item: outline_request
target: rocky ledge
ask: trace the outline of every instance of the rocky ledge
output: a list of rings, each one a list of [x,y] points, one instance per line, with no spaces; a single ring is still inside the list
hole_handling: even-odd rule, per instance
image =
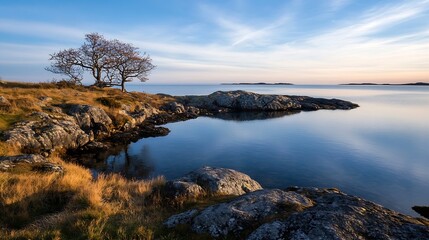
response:
[[[89,152],[99,149],[99,146],[103,145],[103,148],[109,148],[109,144],[114,145],[118,143],[125,144],[147,136],[162,136],[168,134],[168,129],[154,126],[166,123],[194,118],[204,115],[212,115],[224,112],[259,112],[265,114],[250,117],[258,117],[281,116],[301,110],[336,109],[351,109],[359,106],[351,102],[335,99],[325,99],[300,96],[264,95],[242,91],[225,92],[219,91],[206,96],[192,96],[174,97],[174,100],[165,104],[158,109],[147,103],[140,103],[140,107],[136,110],[131,112],[127,106],[123,106],[116,114],[122,116],[123,122],[114,122],[103,109],[95,106],[74,104],[65,104],[46,106],[43,112],[31,112],[30,121],[20,122],[14,125],[12,129],[2,134],[3,140],[18,146],[24,153],[38,153],[47,154],[56,149],[80,149],[85,152]],[[10,104],[6,98],[0,97],[0,108],[7,108]],[[95,142],[103,144],[94,144]]]
[[[122,123],[115,123],[102,108],[89,105],[71,104],[64,104],[47,108],[42,112],[34,112],[30,114],[30,121],[25,121],[16,123],[11,130],[4,132],[2,138],[7,142],[18,147],[25,153],[37,153],[48,154],[56,149],[78,149],[97,141],[105,140],[116,135],[120,135],[122,139],[131,138],[136,138],[136,136],[146,136],[143,125],[145,120],[149,117],[159,112],[159,110],[148,105],[145,106],[136,112],[130,112],[123,110],[119,110],[118,114],[122,115],[126,121]],[[148,129],[155,134],[159,129],[149,125]],[[166,135],[164,131],[158,134]],[[128,135],[123,133],[129,133]]]
[[[189,174],[181,179],[189,179],[189,176],[202,176],[206,179],[211,179],[211,186],[223,185],[221,175],[233,176],[234,182],[229,184],[227,194],[231,192],[235,195],[241,195],[227,202],[217,204],[201,209],[192,209],[170,217],[164,223],[164,227],[171,228],[188,226],[190,230],[198,234],[207,234],[214,238],[222,238],[229,237],[243,239],[381,239],[429,239],[429,221],[404,215],[358,197],[348,195],[336,189],[325,189],[292,187],[284,190],[276,189],[261,189],[259,184],[252,179],[252,184],[257,187],[241,192],[242,184],[238,179],[243,175],[245,184],[249,182],[248,176],[233,170],[227,169],[205,167]],[[192,192],[196,185],[181,185],[181,190],[186,189]],[[221,195],[226,193],[220,191]]]
[[[226,92],[222,91],[218,91],[206,96],[193,96],[175,97],[184,106],[197,108],[212,111],[293,111],[302,110],[307,111],[323,109],[341,109],[345,110],[355,108],[359,105],[346,101],[337,99],[314,98],[305,96],[270,95],[266,95],[238,90]]]

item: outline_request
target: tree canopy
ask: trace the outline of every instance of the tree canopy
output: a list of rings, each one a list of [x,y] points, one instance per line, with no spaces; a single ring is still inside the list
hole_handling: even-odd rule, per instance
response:
[[[121,90],[125,92],[125,83],[137,79],[143,82],[147,80],[148,75],[155,66],[152,64],[152,60],[148,54],[144,53],[140,53],[139,49],[131,44],[122,42],[118,40],[108,40],[98,33],[90,33],[85,36],[85,43],[80,47],[74,50],[73,48],[59,51],[50,55],[51,65],[45,69],[56,74],[66,75],[70,81],[77,84],[81,84],[85,72],[89,72],[95,80],[94,85],[99,87],[114,86],[121,86]]]

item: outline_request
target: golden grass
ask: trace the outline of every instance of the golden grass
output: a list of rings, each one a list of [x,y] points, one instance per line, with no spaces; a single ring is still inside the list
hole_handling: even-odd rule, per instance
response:
[[[101,175],[94,180],[89,170],[75,164],[63,162],[59,157],[52,157],[51,161],[61,163],[65,170],[63,175],[56,174],[24,173],[19,174],[0,172],[0,215],[0,230],[7,239],[22,237],[41,238],[48,234],[50,238],[68,238],[74,234],[83,239],[104,239],[131,238],[143,239],[152,238],[154,231],[150,227],[154,228],[163,219],[155,216],[159,214],[158,206],[147,207],[145,200],[154,187],[164,183],[162,176],[151,180],[141,181],[129,180],[115,174]],[[150,213],[149,219],[144,215]]]
[[[19,171],[7,172],[0,172],[0,239],[153,239],[160,230],[161,222],[172,212],[151,198],[147,198],[155,187],[164,184],[165,180],[161,177],[150,180],[139,181],[126,179],[116,174],[99,175],[95,180],[89,170],[73,163],[64,162],[59,154],[50,156],[49,161],[62,165],[65,170],[64,174],[52,173],[46,174],[33,172],[28,169],[24,168]],[[10,107],[0,109],[0,133],[8,129],[16,122],[27,120],[31,120],[31,111],[45,111],[48,107],[57,106],[61,104],[90,104],[104,109],[118,124],[127,120],[118,112],[124,103],[132,111],[147,104],[157,107],[172,99],[168,97],[135,92],[129,93],[123,93],[118,89],[66,86],[47,83],[41,84],[30,84],[24,83],[0,82],[0,96],[4,97],[11,103]],[[19,149],[7,143],[0,141],[0,156],[21,154]],[[51,100],[43,101],[47,96]]]
[[[67,86],[64,88],[58,88],[56,84],[51,83],[35,84],[7,82],[0,85],[0,95],[6,98],[11,104],[10,109],[4,110],[0,109],[0,130],[7,130],[14,122],[25,120],[31,112],[38,111],[43,111],[44,107],[55,106],[61,104],[87,104],[100,107],[113,116],[117,115],[118,109],[124,104],[129,106],[132,111],[144,104],[149,104],[154,107],[158,107],[166,102],[172,99],[168,97],[137,92],[123,93],[119,89],[107,88],[85,87],[80,86],[74,88]],[[53,100],[42,102],[44,97],[50,97]],[[112,102],[116,104],[105,104]],[[107,101],[99,101],[103,99]]]

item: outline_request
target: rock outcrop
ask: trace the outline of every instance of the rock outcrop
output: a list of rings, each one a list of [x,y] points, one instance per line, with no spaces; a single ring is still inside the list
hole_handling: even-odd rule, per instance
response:
[[[261,190],[249,193],[239,197],[229,202],[211,206],[199,212],[189,212],[175,216],[170,217],[165,223],[166,226],[173,227],[179,224],[190,223],[191,229],[197,233],[207,233],[214,237],[226,236],[230,234],[239,235],[242,231],[256,227],[267,218],[279,215],[283,215],[287,212],[297,211],[298,212],[313,205],[312,201],[304,196],[293,192],[287,192],[276,189],[271,190]]]
[[[47,107],[44,109],[49,113],[41,112],[35,112],[31,114],[31,121],[19,122],[10,130],[5,132],[3,135],[4,140],[21,148],[23,152],[32,153],[48,152],[56,148],[73,149],[78,149],[93,141],[105,139],[110,136],[113,132],[121,131],[119,134],[133,129],[140,125],[150,116],[157,113],[157,110],[149,106],[133,112],[128,112],[124,111],[125,119],[129,120],[122,125],[115,125],[111,118],[103,109],[89,105],[69,104]],[[135,138],[139,136],[146,135],[152,128],[157,133],[162,130],[148,127],[144,129],[147,131],[137,131],[129,137]],[[120,138],[125,139],[128,137],[123,134]],[[166,134],[165,131],[160,134]]]
[[[250,192],[262,189],[260,184],[245,174],[231,169],[207,167],[203,167],[189,173],[183,177],[176,180],[170,181],[167,182],[163,190],[164,197],[174,200],[174,199],[185,198],[196,198],[203,195],[241,195]]]
[[[315,202],[315,206],[304,211],[296,213],[287,218],[263,225],[253,232],[248,238],[253,240],[262,239],[273,239],[271,233],[274,231],[279,239],[429,239],[429,221],[415,218],[400,214],[373,203],[357,197],[347,195],[337,190],[333,190],[310,188],[298,188],[295,192],[310,198]]]
[[[113,121],[103,109],[95,106],[74,104],[63,104],[54,106],[47,104],[53,99],[48,96],[40,97],[40,105],[45,112],[34,112],[31,121],[16,123],[13,128],[3,134],[3,139],[21,148],[23,152],[30,153],[48,152],[55,148],[76,149],[91,149],[82,147],[91,142],[105,140],[110,137],[112,141],[128,142],[146,136],[156,136],[168,134],[168,129],[154,127],[157,125],[194,118],[203,115],[210,115],[221,112],[253,112],[271,113],[275,111],[280,114],[265,114],[254,116],[248,118],[261,118],[281,116],[300,110],[335,109],[350,109],[358,106],[350,102],[334,99],[322,99],[306,97],[271,95],[263,95],[242,91],[223,92],[219,91],[207,96],[193,96],[175,97],[175,101],[166,104],[158,109],[153,107],[146,103],[142,103],[132,111],[130,107],[123,104],[117,114],[122,116],[120,121]],[[5,98],[0,96],[0,110],[6,111],[13,105]]]
[[[63,173],[63,169],[60,165],[49,162],[47,159],[40,155],[34,154],[23,154],[25,155],[7,156],[0,156],[0,171],[10,171],[19,165],[23,166],[24,165],[30,167],[32,171],[47,172],[52,172]]]
[[[49,151],[55,148],[77,148],[87,143],[91,140],[91,136],[84,132],[75,121],[68,119],[56,119],[49,117],[40,120],[23,122],[17,123],[12,130],[7,131],[4,135],[6,141],[19,147],[25,152],[29,153]]]
[[[228,91],[230,92],[218,91],[206,96],[191,96],[177,97],[175,98],[185,106],[190,106],[211,111],[288,111],[307,110],[330,109],[350,109],[358,107],[358,105],[350,102],[337,99],[332,99],[314,98],[303,96],[270,95],[258,94],[239,90],[237,91]]]
[[[103,137],[109,135],[110,131],[112,127],[112,120],[103,109],[96,107],[88,105],[68,105],[70,106],[63,106],[68,109],[67,113],[75,118],[77,123],[82,130],[89,135],[98,138]]]
[[[254,240],[265,239],[429,239],[429,221],[421,218],[415,218],[401,214],[360,198],[343,193],[336,189],[300,188],[295,187],[284,190],[275,189],[271,190],[260,190],[247,193],[227,202],[210,206],[202,210],[194,209],[172,216],[163,223],[168,228],[173,228],[179,225],[188,225],[190,229],[196,233],[208,234],[214,238],[219,238],[231,237],[243,239],[245,238]],[[228,169],[218,169],[218,175],[220,171],[228,172]]]

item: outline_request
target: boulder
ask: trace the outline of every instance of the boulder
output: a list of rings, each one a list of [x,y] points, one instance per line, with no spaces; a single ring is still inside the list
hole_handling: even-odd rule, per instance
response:
[[[187,108],[186,106],[186,113],[192,116],[196,116],[195,117],[199,115],[200,113],[200,109],[197,108],[192,106],[188,106]]]
[[[214,237],[226,236],[230,234],[239,235],[245,230],[253,228],[268,218],[275,216],[288,214],[293,211],[298,212],[313,205],[312,201],[304,196],[293,192],[287,192],[277,189],[271,190],[261,190],[249,193],[239,197],[229,202],[211,206],[199,212],[189,212],[173,216],[164,223],[166,227],[173,227],[179,224],[189,223],[193,231],[200,233],[207,233]]]
[[[136,126],[143,124],[146,119],[154,115],[159,113],[159,110],[155,108],[148,104],[143,104],[142,102],[142,105],[137,108],[136,109],[135,111],[128,114],[133,120],[134,121],[134,125],[133,128]]]
[[[162,190],[162,196],[167,199],[166,200],[178,202],[195,199],[205,194],[205,192],[203,188],[197,184],[192,182],[186,182],[178,180],[173,180],[175,181],[170,181],[166,182],[166,183]]]
[[[262,189],[261,185],[257,182],[245,174],[231,169],[221,168],[215,168],[206,166],[199,169],[191,172],[178,180],[188,182],[193,182],[199,185],[210,195],[241,195],[250,192]]]
[[[161,110],[163,110],[176,114],[180,114],[185,112],[185,106],[184,108],[183,104],[175,102],[169,102],[161,107]]]

